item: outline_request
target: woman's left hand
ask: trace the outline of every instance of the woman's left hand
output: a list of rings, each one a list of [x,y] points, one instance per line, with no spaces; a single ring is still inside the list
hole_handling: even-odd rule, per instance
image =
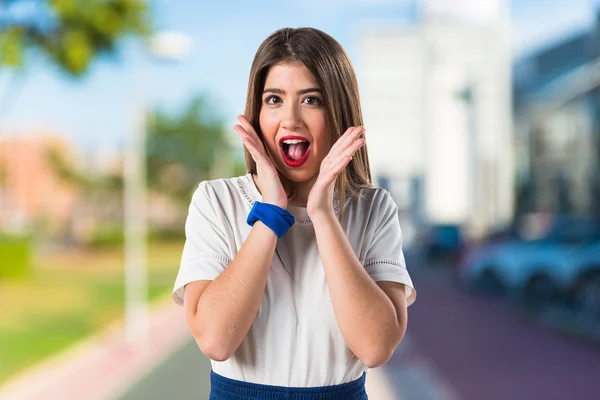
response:
[[[365,144],[365,138],[358,138],[365,130],[363,126],[357,127],[350,127],[335,143],[326,157],[322,161],[318,177],[309,194],[307,202],[307,212],[310,218],[313,219],[326,215],[335,215],[333,207],[333,195],[337,176],[347,165],[357,150]]]

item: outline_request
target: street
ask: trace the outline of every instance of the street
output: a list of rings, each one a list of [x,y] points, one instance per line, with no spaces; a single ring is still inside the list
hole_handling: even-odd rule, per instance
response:
[[[180,400],[186,399],[205,400],[209,399],[211,362],[201,352],[192,338],[186,344],[175,352],[149,374],[130,388],[120,399],[125,400],[159,399]]]
[[[410,271],[418,293],[417,300],[409,309],[409,320],[407,333],[391,360],[382,368],[398,399],[423,400],[568,399],[586,400],[600,398],[600,347],[558,332],[538,323],[502,299],[480,297],[460,292],[442,266],[435,268],[424,268],[413,260]],[[122,396],[120,400],[153,399],[208,399],[210,365],[193,341],[189,341],[146,377],[132,387]]]
[[[460,292],[442,266],[435,269],[428,269],[415,264],[410,272],[418,292],[417,299],[409,312],[408,333],[415,365],[429,365],[448,386],[447,391],[457,398],[465,400],[486,399],[600,399],[600,347],[561,333],[537,322],[504,300],[476,296]],[[405,369],[410,369],[410,360],[400,354],[387,364],[390,378],[394,379],[393,370],[400,365]]]

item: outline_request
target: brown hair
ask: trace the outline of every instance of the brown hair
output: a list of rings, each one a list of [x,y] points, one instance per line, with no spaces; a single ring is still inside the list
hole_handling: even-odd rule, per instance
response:
[[[283,28],[273,33],[260,45],[254,58],[250,72],[245,114],[261,139],[264,141],[259,124],[259,116],[262,100],[262,93],[268,71],[273,66],[282,62],[298,61],[304,64],[316,79],[323,92],[332,138],[331,143],[335,143],[350,126],[362,126],[363,122],[357,80],[349,58],[341,45],[328,34],[313,28]],[[366,144],[354,154],[353,158],[342,172],[336,177],[335,190],[337,195],[341,221],[347,192],[351,196],[358,196],[362,188],[372,187],[371,175]],[[248,151],[244,146],[247,173],[256,174],[256,164]],[[289,198],[293,198],[295,194],[291,194]]]

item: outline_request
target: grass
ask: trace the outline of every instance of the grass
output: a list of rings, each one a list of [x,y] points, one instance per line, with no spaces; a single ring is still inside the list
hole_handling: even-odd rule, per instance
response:
[[[0,384],[19,372],[83,339],[122,317],[124,304],[123,253],[121,248],[90,251],[70,252],[36,258],[34,271],[26,281],[12,280],[0,281],[0,370]],[[168,295],[172,290],[181,255],[182,243],[154,243],[149,246],[148,261],[148,296],[150,303]]]

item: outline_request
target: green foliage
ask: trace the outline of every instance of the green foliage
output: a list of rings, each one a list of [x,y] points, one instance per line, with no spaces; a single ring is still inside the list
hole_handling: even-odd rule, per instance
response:
[[[98,227],[94,231],[90,239],[87,244],[89,248],[102,248],[119,247],[123,246],[124,242],[124,230],[122,225],[118,224],[109,224]]]
[[[69,158],[58,146],[49,146],[45,155],[50,166],[61,180],[67,183],[73,184],[77,186],[86,187],[90,185],[89,178],[85,176],[77,170],[69,159]]]
[[[180,242],[185,240],[185,233],[184,229],[181,229],[181,225],[173,228],[165,227],[167,228],[154,229],[149,232],[149,239],[152,241],[156,241],[165,243],[170,242]]]
[[[23,58],[23,46],[25,31],[20,27],[12,27],[6,32],[0,35],[0,64],[2,64],[15,67],[21,65]]]
[[[246,173],[246,168],[245,163],[243,159],[239,159],[234,163],[233,170],[233,176],[238,176],[245,175]]]
[[[31,256],[31,243],[30,238],[3,234],[0,237],[0,278],[22,278],[27,276],[30,272]]]
[[[39,50],[63,70],[74,76],[79,76],[85,73],[96,56],[114,53],[117,42],[128,35],[135,35],[146,37],[150,31],[149,11],[144,0],[48,0],[42,1],[6,0],[0,2],[0,13],[3,17],[0,22],[0,65],[19,67],[25,63],[29,48]],[[26,17],[10,18],[16,7],[27,2],[32,10]]]
[[[211,106],[210,98],[206,96],[196,96],[179,115],[169,115],[162,111],[156,111],[152,117],[147,140],[147,155],[148,183],[151,188],[180,200],[184,203],[189,202],[190,191],[201,181],[211,178],[219,157],[230,156],[234,151],[230,146],[224,126],[223,120]]]
[[[88,198],[94,197],[102,197],[97,201],[106,202],[106,195],[113,195],[121,196],[124,184],[122,175],[119,173],[110,173],[91,175],[76,167],[64,150],[57,146],[50,146],[45,155],[49,166],[61,181],[74,187],[81,190]],[[2,164],[0,164],[0,184],[2,181]]]

